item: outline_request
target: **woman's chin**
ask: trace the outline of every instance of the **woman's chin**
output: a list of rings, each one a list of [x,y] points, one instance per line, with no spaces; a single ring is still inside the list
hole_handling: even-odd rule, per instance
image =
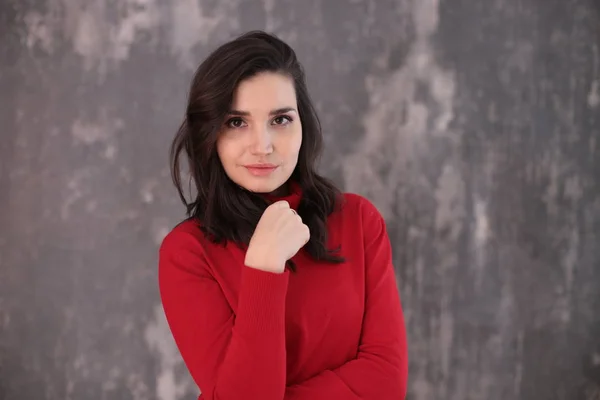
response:
[[[271,193],[275,191],[282,186],[286,182],[281,182],[273,180],[274,181],[268,180],[261,180],[257,182],[257,181],[253,179],[251,180],[247,180],[243,182],[238,182],[238,185],[251,192],[256,193],[266,194]]]

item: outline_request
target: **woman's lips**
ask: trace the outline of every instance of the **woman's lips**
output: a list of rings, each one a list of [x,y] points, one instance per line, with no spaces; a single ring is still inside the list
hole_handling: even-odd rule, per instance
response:
[[[277,167],[276,165],[268,164],[256,164],[252,165],[246,165],[245,168],[254,176],[258,176],[262,177],[270,175]]]

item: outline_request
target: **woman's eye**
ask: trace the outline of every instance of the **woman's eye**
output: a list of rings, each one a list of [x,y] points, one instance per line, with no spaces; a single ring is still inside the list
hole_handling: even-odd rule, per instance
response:
[[[230,128],[240,128],[244,126],[244,122],[242,119],[238,118],[233,118],[229,120],[226,125]]]
[[[273,121],[275,125],[286,125],[292,121],[291,117],[287,116],[277,116]]]

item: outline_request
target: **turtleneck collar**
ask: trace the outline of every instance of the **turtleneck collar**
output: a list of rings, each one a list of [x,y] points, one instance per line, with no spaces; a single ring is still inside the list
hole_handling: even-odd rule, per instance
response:
[[[291,181],[289,183],[289,193],[284,196],[278,196],[270,194],[264,194],[265,198],[271,202],[274,202],[283,200],[287,201],[292,209],[297,210],[299,204],[302,196],[302,190],[300,186],[297,182]]]

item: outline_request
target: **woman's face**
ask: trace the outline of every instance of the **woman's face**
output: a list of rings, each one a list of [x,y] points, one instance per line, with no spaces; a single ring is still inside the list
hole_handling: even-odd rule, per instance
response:
[[[232,109],[227,117],[217,140],[217,151],[221,162],[228,177],[237,184],[250,191],[258,193],[272,193],[286,183],[295,169],[302,140],[302,128],[297,107],[296,96],[293,80],[285,75],[270,72],[259,74],[241,82],[234,93]]]

